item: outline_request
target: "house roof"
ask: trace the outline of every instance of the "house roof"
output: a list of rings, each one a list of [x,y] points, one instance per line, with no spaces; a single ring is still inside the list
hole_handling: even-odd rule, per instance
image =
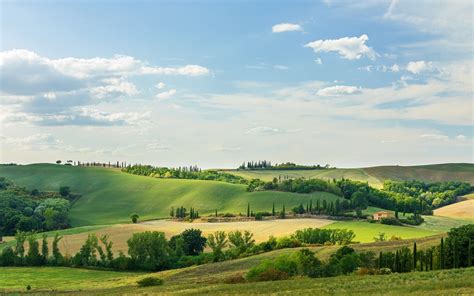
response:
[[[383,214],[393,214],[391,212],[387,211],[379,211],[374,213],[375,214],[380,214],[378,215]]]

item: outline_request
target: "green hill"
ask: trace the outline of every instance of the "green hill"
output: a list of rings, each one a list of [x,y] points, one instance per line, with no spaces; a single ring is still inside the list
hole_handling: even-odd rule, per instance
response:
[[[213,213],[216,209],[220,212],[245,213],[249,202],[253,211],[271,211],[273,201],[278,211],[284,204],[289,209],[302,203],[307,204],[311,198],[314,201],[319,198],[329,201],[337,199],[337,196],[327,193],[301,194],[268,191],[262,192],[246,192],[246,186],[213,181],[170,179],[159,179],[128,174],[115,169],[84,167],[77,167],[48,164],[32,164],[34,165],[0,166],[0,175],[30,189],[38,189],[42,191],[57,191],[60,186],[70,186],[73,192],[83,195],[72,207],[70,215],[73,226],[108,224],[129,221],[129,215],[135,212],[139,214],[142,220],[169,216],[171,207],[183,206],[187,208],[192,207],[198,210],[201,215]]]
[[[285,177],[296,178],[300,177],[309,178],[338,179],[344,178],[359,181],[366,182],[375,187],[380,187],[385,180],[403,181],[406,180],[439,181],[464,181],[474,185],[474,164],[462,163],[453,163],[451,164],[442,164],[415,166],[383,166],[363,168],[342,168],[314,170],[247,170],[243,171],[239,170],[230,170],[226,172],[247,178],[259,178],[266,181],[270,181],[275,177]]]

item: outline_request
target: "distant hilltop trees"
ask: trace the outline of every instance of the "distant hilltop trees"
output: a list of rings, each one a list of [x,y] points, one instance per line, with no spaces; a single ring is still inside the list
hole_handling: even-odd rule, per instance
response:
[[[301,165],[290,162],[283,163],[277,164],[272,164],[270,161],[265,160],[261,161],[255,161],[257,162],[251,161],[242,163],[238,168],[240,170],[306,170],[327,169],[331,168],[329,164],[322,166],[320,164],[314,165]]]
[[[64,165],[76,166],[91,167],[99,167],[120,168],[125,168],[131,166],[131,165],[126,162],[122,161],[110,162],[85,162],[69,160],[67,160],[64,164],[62,160],[56,160],[55,163],[59,165],[63,164]]]

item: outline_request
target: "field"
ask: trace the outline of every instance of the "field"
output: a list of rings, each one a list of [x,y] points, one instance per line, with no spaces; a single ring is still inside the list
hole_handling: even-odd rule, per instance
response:
[[[77,228],[74,228],[57,232],[64,236],[59,245],[62,253],[71,255],[76,253],[83,244],[89,233],[96,233],[99,237],[105,234],[109,235],[114,244],[113,249],[116,254],[119,250],[127,254],[127,241],[135,232],[152,231],[163,231],[168,238],[179,233],[188,228],[202,229],[204,235],[220,230],[228,232],[234,230],[248,230],[252,232],[257,243],[268,240],[269,236],[280,237],[293,234],[296,230],[309,227],[318,228],[343,228],[351,230],[356,234],[355,241],[363,243],[373,242],[375,237],[380,233],[385,233],[387,240],[394,235],[403,239],[421,238],[444,233],[453,227],[462,225],[469,222],[441,217],[428,217],[429,224],[415,227],[403,226],[395,226],[379,224],[373,224],[363,221],[350,221],[340,222],[324,219],[295,219],[243,222],[205,223],[191,223],[162,220],[151,221],[138,224],[118,224],[106,226],[86,227],[79,227],[77,231],[72,231]],[[50,244],[54,232],[50,232]]]
[[[26,286],[30,285],[33,293],[60,293],[90,295],[145,294],[176,295],[240,295],[245,294],[254,295],[263,294],[298,295],[380,295],[380,290],[384,291],[383,295],[439,295],[470,294],[474,288],[474,268],[425,272],[419,272],[374,276],[359,276],[355,275],[316,279],[298,278],[284,281],[236,284],[222,284],[223,279],[236,272],[243,273],[259,261],[251,257],[229,262],[224,262],[157,273],[152,275],[165,279],[164,285],[159,287],[139,288],[135,285],[136,280],[147,275],[115,272],[53,267],[37,268],[16,267],[12,268],[0,268],[0,292],[13,293],[26,291]]]
[[[461,201],[454,204],[448,205],[438,209],[434,210],[434,215],[459,219],[471,219],[474,224],[474,199],[466,199],[468,200]]]
[[[416,179],[426,181],[465,181],[474,184],[474,164],[440,164],[438,165],[410,166],[383,166],[364,168],[353,168],[347,169],[343,168],[319,170],[265,170],[243,171],[231,170],[227,172],[247,178],[258,178],[269,181],[275,178],[287,176],[291,178],[296,178],[300,177],[309,178],[338,179],[343,178],[366,182],[375,187],[380,187],[385,180],[393,180],[397,181],[412,180]]]
[[[169,216],[171,207],[185,206],[187,208],[193,207],[198,210],[201,215],[212,214],[216,209],[221,213],[245,213],[249,202],[253,211],[271,211],[273,202],[279,211],[284,204],[289,209],[302,203],[306,205],[310,200],[323,199],[330,201],[340,198],[329,193],[319,192],[312,194],[301,194],[269,191],[261,192],[246,192],[246,186],[213,181],[167,179],[158,179],[128,174],[115,169],[64,166],[45,164],[37,164],[24,166],[0,166],[0,175],[30,189],[38,189],[44,191],[58,191],[60,186],[70,186],[73,191],[83,195],[73,206],[70,213],[73,226],[94,225],[128,222],[132,213],[138,213],[141,219],[152,219]]]
[[[393,236],[401,237],[403,239],[407,239],[423,237],[441,233],[443,232],[440,232],[420,229],[418,228],[406,226],[399,226],[387,225],[375,223],[370,223],[363,221],[347,221],[342,222],[338,222],[325,226],[324,228],[334,229],[337,228],[343,228],[348,229],[353,231],[356,235],[355,241],[364,242],[372,242],[376,236],[380,233],[385,233],[387,240]]]

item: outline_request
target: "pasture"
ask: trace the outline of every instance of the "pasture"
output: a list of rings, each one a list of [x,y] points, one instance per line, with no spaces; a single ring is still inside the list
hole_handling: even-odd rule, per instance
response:
[[[301,194],[285,192],[264,191],[260,192],[246,192],[246,185],[238,185],[215,181],[172,179],[160,179],[128,174],[116,169],[84,167],[61,166],[48,164],[37,164],[22,166],[0,166],[0,175],[30,189],[38,189],[42,191],[58,191],[60,186],[70,186],[73,192],[81,194],[81,198],[74,203],[70,212],[70,216],[73,226],[97,225],[128,222],[130,214],[137,213],[142,220],[169,217],[170,207],[194,207],[202,215],[213,214],[216,210],[220,213],[246,213],[248,202],[253,212],[264,211],[271,212],[273,202],[278,212],[284,204],[287,210],[300,204],[306,205],[312,199],[313,203],[318,199],[330,202],[340,198],[330,193],[320,192],[309,194]]]

